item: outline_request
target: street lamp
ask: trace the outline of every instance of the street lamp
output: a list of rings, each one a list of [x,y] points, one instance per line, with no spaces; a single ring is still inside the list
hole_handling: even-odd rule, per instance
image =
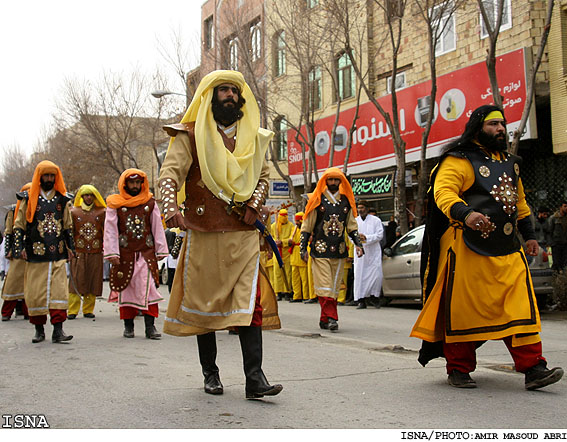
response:
[[[179,95],[185,97],[186,97],[186,94],[179,93],[165,90],[159,90],[151,92],[151,95],[156,98],[162,98],[163,96],[170,95]]]

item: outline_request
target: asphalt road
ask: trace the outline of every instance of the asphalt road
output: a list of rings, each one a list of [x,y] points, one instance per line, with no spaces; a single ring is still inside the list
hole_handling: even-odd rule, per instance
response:
[[[204,394],[195,337],[182,338],[164,335],[160,342],[145,339],[142,318],[135,320],[136,339],[122,338],[123,326],[116,306],[99,298],[95,308],[96,320],[79,318],[65,323],[65,332],[76,337],[67,344],[53,344],[50,340],[51,326],[46,327],[47,341],[32,345],[33,326],[19,317],[0,324],[0,415],[44,415],[51,428],[149,429],[250,428],[281,429],[334,428],[361,429],[477,428],[519,429],[536,428],[563,429],[567,427],[567,380],[539,391],[525,391],[523,375],[513,372],[511,358],[502,342],[489,342],[478,351],[479,367],[473,375],[480,388],[469,390],[456,389],[447,385],[443,361],[437,359],[423,369],[416,360],[420,341],[407,336],[420,310],[416,306],[400,305],[362,310],[351,307],[339,307],[339,333],[333,334],[318,327],[319,306],[279,302],[282,330],[264,332],[264,370],[270,382],[284,384],[284,391],[276,397],[255,401],[244,400],[244,377],[238,337],[224,332],[217,333],[219,365],[225,392],[221,397]],[[543,314],[544,353],[551,366],[567,366],[566,315]],[[163,315],[157,321],[158,330],[162,327]]]

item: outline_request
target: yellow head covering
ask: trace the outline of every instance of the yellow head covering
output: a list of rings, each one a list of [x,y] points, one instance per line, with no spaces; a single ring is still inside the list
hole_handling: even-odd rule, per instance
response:
[[[483,121],[488,121],[496,119],[504,119],[504,117],[501,111],[496,110],[491,112],[485,117]]]
[[[89,184],[85,184],[80,187],[75,197],[74,204],[75,207],[81,207],[83,203],[83,199],[82,196],[86,194],[91,194],[95,197],[94,201],[94,205],[100,207],[106,207],[106,203],[98,191],[94,186]]]
[[[224,70],[218,70],[210,73],[202,79],[195,93],[192,101],[181,123],[195,122],[195,135],[196,147],[202,179],[209,190],[216,196],[222,194],[239,202],[243,202],[249,199],[256,187],[260,174],[269,142],[273,136],[273,132],[259,127],[260,121],[259,109],[255,97],[240,72]],[[214,87],[224,83],[230,83],[236,85],[239,89],[246,102],[242,108],[243,116],[237,123],[237,134],[234,152],[230,152],[225,146],[212,113],[212,102]]]

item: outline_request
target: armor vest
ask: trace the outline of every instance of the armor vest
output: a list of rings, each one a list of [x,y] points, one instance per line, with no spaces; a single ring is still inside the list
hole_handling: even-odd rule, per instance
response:
[[[472,165],[475,176],[475,180],[472,186],[463,193],[462,198],[470,207],[488,217],[491,231],[485,233],[465,227],[463,237],[466,245],[472,250],[479,254],[487,256],[501,256],[511,254],[520,250],[521,244],[518,238],[517,219],[518,184],[520,173],[521,158],[503,151],[504,160],[494,160],[479,149],[472,151],[457,151],[451,154],[466,158]]]
[[[85,253],[94,254],[103,252],[103,229],[105,218],[105,208],[95,206],[90,211],[86,211],[80,207],[72,207],[71,214],[73,219],[75,248],[77,253]]]
[[[155,205],[155,201],[152,197],[147,203],[132,208],[124,207],[117,209],[120,256],[120,266],[111,266],[110,279],[110,286],[112,290],[122,291],[127,287],[130,282],[132,277],[137,254],[141,255],[147,263],[156,284],[159,284],[159,273],[155,250],[154,240],[151,227],[151,215]]]
[[[324,194],[321,197],[321,203],[317,209],[317,216],[315,226],[313,230],[313,239],[311,243],[311,256],[315,258],[346,258],[348,255],[348,249],[344,237],[347,217],[351,208],[348,199],[344,196],[336,203],[330,202]]]
[[[51,200],[46,200],[43,196],[39,195],[36,211],[32,222],[27,224],[25,235],[25,246],[28,262],[45,262],[62,260],[67,259],[68,255],[64,235],[63,217],[65,206],[70,199],[57,192]],[[28,196],[26,193],[26,200]]]
[[[202,180],[196,148],[194,132],[194,123],[189,123],[187,132],[190,140],[190,145],[193,161],[190,167],[185,183],[186,195],[184,217],[186,223],[190,229],[205,232],[214,232],[235,231],[254,230],[254,227],[246,224],[240,220],[235,212],[228,214],[226,210],[227,206],[226,202],[219,199],[207,188]],[[221,133],[224,143],[227,148],[232,151],[235,143],[234,140],[227,138],[222,131]]]

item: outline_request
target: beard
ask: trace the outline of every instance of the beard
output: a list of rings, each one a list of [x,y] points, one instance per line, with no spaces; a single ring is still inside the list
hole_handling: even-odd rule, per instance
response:
[[[215,98],[212,103],[212,110],[215,121],[222,123],[227,126],[232,124],[243,116],[241,109],[242,105],[241,103],[237,103],[230,99],[220,102]],[[225,106],[225,103],[233,103],[233,106]]]
[[[125,187],[125,191],[131,196],[136,196],[141,192],[141,188],[131,188]]]
[[[339,189],[339,185],[338,185],[332,184],[334,185],[327,185],[328,190],[332,193],[336,193]]]
[[[500,136],[493,136],[488,134],[482,130],[480,130],[477,139],[481,145],[492,151],[499,151],[501,152],[506,151],[507,147],[506,139],[506,135]]]
[[[41,188],[45,191],[51,191],[54,187],[54,181],[45,181],[41,180],[40,183]]]

